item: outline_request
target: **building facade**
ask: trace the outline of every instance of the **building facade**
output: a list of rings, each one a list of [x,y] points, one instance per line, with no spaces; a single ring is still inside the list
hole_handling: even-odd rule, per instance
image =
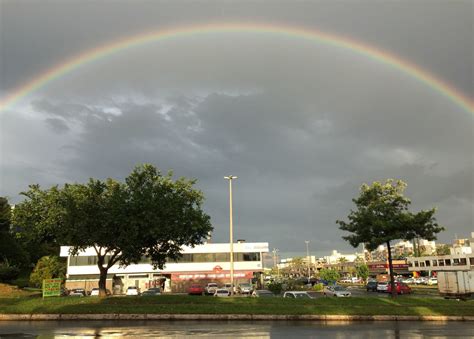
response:
[[[167,262],[162,269],[154,268],[149,259],[144,257],[139,263],[121,267],[117,264],[108,269],[107,286],[114,294],[123,294],[128,287],[135,286],[143,290],[152,287],[161,287],[166,292],[185,292],[190,284],[197,283],[203,285],[209,282],[215,282],[222,284],[230,282],[230,243],[213,243],[200,245],[193,247],[182,247],[182,257],[176,261]],[[83,288],[89,291],[94,287],[98,287],[99,273],[96,254],[93,248],[89,248],[75,256],[69,255],[69,246],[62,246],[60,255],[67,258],[67,276],[66,287],[70,289],[75,288]],[[263,272],[263,255],[269,252],[267,242],[252,243],[242,242],[233,244],[234,260],[234,284],[260,280]]]

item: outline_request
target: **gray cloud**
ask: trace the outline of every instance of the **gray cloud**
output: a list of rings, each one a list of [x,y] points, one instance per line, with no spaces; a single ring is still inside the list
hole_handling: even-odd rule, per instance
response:
[[[50,83],[5,112],[0,113],[1,130],[0,185],[3,192],[17,202],[19,192],[35,181],[45,186],[72,181],[82,181],[90,177],[123,179],[137,163],[150,162],[165,171],[173,169],[176,174],[196,178],[207,199],[205,206],[215,226],[214,241],[227,241],[228,235],[227,174],[239,175],[234,187],[235,237],[255,241],[267,241],[284,252],[304,250],[304,239],[311,240],[312,252],[321,254],[335,248],[349,250],[349,245],[343,242],[335,220],[346,217],[361,183],[397,177],[408,182],[407,194],[413,201],[413,210],[437,206],[439,221],[449,229],[440,239],[447,242],[456,233],[461,237],[473,229],[474,118],[442,95],[406,74],[346,50],[285,37],[240,33],[190,36],[135,48],[86,65]],[[468,93],[472,93],[472,20],[469,1],[457,1],[451,7],[442,2],[431,2],[429,6],[421,1],[408,4],[359,2],[357,6],[343,3],[277,3],[219,4],[208,2],[186,6],[165,2],[131,7],[128,1],[107,9],[98,3],[71,2],[66,6],[45,2],[35,12],[28,2],[4,2],[2,14],[2,77],[1,90],[6,91],[55,63],[110,40],[165,26],[193,22],[244,20],[262,22],[274,21],[319,29],[363,40],[399,54],[438,74]],[[71,20],[73,13],[82,13],[89,21]]]

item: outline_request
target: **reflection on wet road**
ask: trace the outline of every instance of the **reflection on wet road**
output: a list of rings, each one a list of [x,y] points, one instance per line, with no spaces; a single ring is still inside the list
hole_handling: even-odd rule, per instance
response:
[[[462,338],[472,338],[474,331],[474,322],[413,322],[409,321],[349,322],[297,321],[63,321],[59,322],[55,321],[15,322],[0,322],[0,338],[109,338],[132,337],[136,338],[151,337],[170,338],[194,336],[220,338],[340,338],[445,338],[453,337]]]

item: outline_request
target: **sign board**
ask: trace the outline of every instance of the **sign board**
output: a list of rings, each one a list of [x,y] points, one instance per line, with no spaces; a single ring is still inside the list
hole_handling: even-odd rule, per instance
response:
[[[198,280],[205,279],[207,280],[211,279],[230,279],[230,273],[226,272],[217,273],[203,272],[191,272],[187,273],[172,273],[172,280],[175,281]],[[234,278],[242,278],[249,279],[253,278],[253,271],[234,271]]]
[[[61,285],[62,279],[45,279],[44,278],[42,287],[43,297],[60,296],[61,294]]]

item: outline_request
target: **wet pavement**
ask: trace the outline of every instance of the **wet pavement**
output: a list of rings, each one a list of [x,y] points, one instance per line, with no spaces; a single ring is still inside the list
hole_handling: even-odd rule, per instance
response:
[[[118,338],[125,337],[140,338],[149,337],[170,338],[194,336],[220,338],[365,338],[472,338],[474,331],[474,322],[441,322],[383,321],[373,322],[365,321],[353,322],[293,321],[60,321],[38,321],[30,322],[6,321],[0,323],[0,338]]]

